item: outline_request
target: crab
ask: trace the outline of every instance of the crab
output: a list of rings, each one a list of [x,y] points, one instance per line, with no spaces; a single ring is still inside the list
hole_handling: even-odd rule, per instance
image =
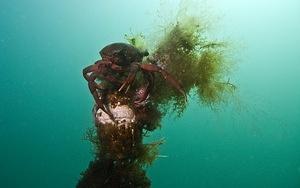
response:
[[[103,82],[99,83],[97,81],[98,79],[106,81],[113,85],[115,90],[118,92],[123,92],[127,93],[135,79],[137,72],[141,71],[144,77],[147,82],[138,89],[133,97],[134,101],[134,106],[138,107],[143,105],[149,96],[154,84],[154,73],[160,73],[163,78],[172,86],[176,89],[186,98],[185,92],[180,82],[175,79],[175,77],[161,67],[153,63],[142,63],[144,57],[149,55],[148,51],[142,51],[132,45],[125,43],[113,43],[106,46],[99,52],[102,59],[97,61],[93,64],[83,69],[83,77],[87,80],[89,89],[96,103],[96,111],[100,108],[113,119],[113,116],[108,106],[106,97],[109,90],[107,86]]]

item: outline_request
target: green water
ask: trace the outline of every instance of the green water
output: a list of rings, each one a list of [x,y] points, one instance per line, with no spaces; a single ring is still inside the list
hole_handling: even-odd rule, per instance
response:
[[[124,41],[124,33],[137,32],[152,33],[157,22],[157,11],[162,5],[169,4],[169,9],[163,9],[174,13],[179,1],[140,0],[118,1],[93,0],[85,2],[77,0],[70,1],[2,0],[0,4],[0,90],[0,187],[7,188],[31,187],[68,188],[75,187],[81,172],[85,170],[93,156],[90,143],[82,140],[85,131],[92,126],[91,108],[93,101],[81,73],[82,68],[99,59],[98,51],[110,42]],[[160,153],[168,158],[158,158],[148,170],[154,188],[174,187],[227,188],[300,188],[300,91],[299,87],[300,73],[300,1],[294,0],[279,1],[263,0],[244,1],[232,0],[220,0],[218,1],[207,1],[218,22],[213,32],[216,36],[234,41],[234,49],[237,65],[232,77],[239,89],[232,101],[216,112],[207,107],[196,104],[192,95],[188,107],[181,118],[175,119],[170,115],[164,118],[162,129],[156,130],[148,140],[165,137],[165,143],[161,148]]]

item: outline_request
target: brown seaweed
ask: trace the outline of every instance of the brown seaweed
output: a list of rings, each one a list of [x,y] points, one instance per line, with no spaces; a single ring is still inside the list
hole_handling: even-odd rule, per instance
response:
[[[103,124],[95,123],[95,127],[87,131],[86,137],[94,146],[95,154],[95,158],[83,174],[76,188],[120,187],[150,187],[151,181],[147,178],[145,168],[152,164],[159,154],[159,150],[158,146],[162,144],[162,140],[155,142],[146,144],[142,142],[145,132],[152,131],[161,126],[161,119],[169,109],[173,109],[179,115],[185,110],[187,104],[182,96],[170,88],[160,76],[156,76],[154,88],[150,95],[149,101],[147,105],[139,109],[134,109],[130,102],[133,95],[131,91],[125,96],[114,93],[110,93],[109,101],[112,106],[121,105],[127,105],[133,109],[134,113],[137,118],[136,122],[124,126]],[[212,40],[207,37],[205,27],[192,17],[167,26],[161,39],[153,50],[149,58],[145,60],[146,63],[153,62],[165,69],[175,76],[182,84],[187,94],[196,94],[199,99],[198,103],[213,107],[217,106],[222,102],[226,101],[228,96],[236,89],[235,85],[230,82],[226,75],[230,72],[232,64],[226,53],[228,43],[222,41]],[[127,35],[126,38],[128,42],[140,49],[146,49],[143,35],[135,35],[131,36]],[[139,84],[143,83],[142,77],[138,76],[136,83]]]

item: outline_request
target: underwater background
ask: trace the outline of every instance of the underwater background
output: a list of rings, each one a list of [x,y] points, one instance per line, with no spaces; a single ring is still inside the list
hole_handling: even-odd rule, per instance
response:
[[[0,5],[0,182],[0,187],[7,188],[29,187],[60,188],[74,187],[93,156],[91,144],[83,139],[86,130],[93,125],[91,110],[93,101],[81,72],[83,68],[99,59],[98,51],[108,43],[120,41],[125,41],[124,34],[140,32],[146,35],[157,32],[160,23],[173,18],[181,4],[179,0],[168,1],[154,0],[106,1],[102,0],[78,1],[1,0]],[[300,187],[300,60],[300,1],[296,0],[277,1],[259,0],[217,0],[213,1],[199,1],[201,11],[208,11],[215,25],[211,32],[216,36],[232,43],[232,55],[235,60],[235,67],[229,78],[237,85],[237,93],[228,103],[214,111],[208,106],[196,104],[194,95],[189,95],[189,106],[179,119],[169,114],[163,119],[162,128],[155,130],[147,140],[153,140],[164,138],[165,142],[160,148],[160,154],[167,157],[158,158],[147,170],[154,188],[173,187],[193,187],[216,188],[222,187],[265,188],[296,188]]]

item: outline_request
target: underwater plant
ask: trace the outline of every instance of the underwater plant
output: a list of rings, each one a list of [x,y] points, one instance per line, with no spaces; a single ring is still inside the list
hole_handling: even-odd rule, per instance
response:
[[[222,95],[226,91],[231,91],[235,89],[231,83],[223,81],[223,74],[227,71],[228,65],[224,55],[223,51],[226,46],[224,42],[207,41],[201,34],[202,31],[200,25],[197,24],[196,20],[191,18],[184,23],[178,23],[170,30],[169,35],[167,35],[165,39],[157,48],[156,55],[160,58],[166,56],[169,58],[164,61],[166,68],[171,72],[175,72],[180,77],[187,92],[194,88],[195,88],[200,99],[206,104],[216,104],[222,100]],[[165,93],[165,97],[160,98],[165,100],[170,98],[173,95],[170,93]],[[177,97],[175,101],[181,100]],[[183,106],[180,106],[182,111]],[[160,96],[159,92],[158,96]]]
[[[162,141],[147,144],[143,143],[144,134],[161,126],[161,119],[170,108],[179,115],[185,110],[188,103],[181,93],[191,94],[195,93],[198,97],[200,103],[212,107],[216,106],[224,101],[237,88],[226,77],[232,65],[226,55],[227,42],[211,40],[207,37],[205,28],[193,17],[190,17],[167,26],[162,37],[155,45],[149,55],[145,53],[139,58],[140,63],[137,69],[141,69],[146,72],[155,68],[155,72],[161,72],[162,77],[146,73],[146,77],[140,72],[134,72],[134,79],[127,80],[133,74],[132,66],[116,67],[123,64],[131,65],[131,57],[146,50],[147,46],[142,35],[125,36],[130,46],[134,47],[133,53],[120,53],[124,48],[117,52],[118,58],[125,57],[120,64],[113,65],[118,75],[112,69],[105,70],[105,75],[116,76],[121,82],[115,82],[108,79],[112,83],[106,93],[104,106],[94,108],[93,115],[95,119],[95,127],[87,132],[86,138],[95,145],[95,158],[87,169],[78,183],[77,188],[98,187],[150,187],[151,181],[147,178],[145,168],[155,160],[159,153],[158,146],[162,144]],[[93,81],[103,78],[96,75]],[[144,99],[139,101],[137,106],[136,100],[139,97]],[[176,88],[176,90],[169,89],[170,85]],[[92,92],[100,92],[94,87]],[[164,80],[174,83],[169,85]],[[100,97],[93,94],[96,99]],[[124,92],[122,88],[127,88]]]
[[[234,93],[236,87],[227,77],[233,65],[232,60],[228,57],[226,52],[228,45],[226,42],[212,40],[207,37],[206,31],[206,27],[199,22],[198,18],[190,16],[169,25],[165,27],[163,36],[154,48],[150,58],[144,62],[151,60],[168,71],[181,81],[183,88],[187,94],[192,94],[193,90],[197,95],[200,102],[213,108],[226,101],[227,97]],[[172,106],[174,111],[175,111],[179,114],[185,110],[187,104],[182,97],[172,90],[170,90],[168,85],[164,84],[161,77],[155,77],[154,91],[151,97],[154,104],[158,105],[166,111]],[[144,36],[138,35],[134,35],[130,37],[126,36],[127,41],[137,47],[145,48]]]

